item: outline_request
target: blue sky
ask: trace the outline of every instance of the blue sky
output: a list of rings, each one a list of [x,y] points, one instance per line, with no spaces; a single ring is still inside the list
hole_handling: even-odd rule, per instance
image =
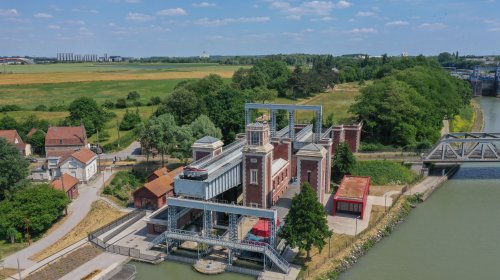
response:
[[[193,56],[206,51],[211,54],[233,55],[285,53],[327,53],[337,55],[352,53],[387,54],[396,55],[406,51],[411,55],[423,54],[430,55],[445,51],[458,51],[462,54],[500,54],[500,0],[432,0],[404,0],[278,1],[268,0],[246,1],[220,1],[104,0],[70,1],[0,0],[0,55],[19,55],[54,56],[59,52],[88,53],[141,57],[154,56]]]

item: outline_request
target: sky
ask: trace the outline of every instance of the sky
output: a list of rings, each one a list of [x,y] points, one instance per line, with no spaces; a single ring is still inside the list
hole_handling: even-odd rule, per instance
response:
[[[258,55],[284,53],[302,53],[339,55],[357,53],[398,55],[405,52],[411,55],[434,55],[444,51],[466,54],[500,54],[500,0],[370,0],[306,1],[264,0],[248,1],[238,0],[228,1],[120,0],[90,0],[82,1],[70,0],[0,0],[0,56],[22,55],[55,57],[56,53],[69,52],[80,54],[117,55],[135,57],[164,56],[196,56],[205,51],[212,55]]]

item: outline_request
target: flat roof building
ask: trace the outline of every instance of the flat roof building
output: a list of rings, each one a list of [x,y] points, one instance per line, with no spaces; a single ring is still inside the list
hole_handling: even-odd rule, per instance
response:
[[[346,174],[343,179],[339,188],[334,196],[333,215],[335,215],[338,213],[344,213],[356,215],[360,216],[360,219],[363,219],[365,209],[370,186],[370,177],[352,176]]]

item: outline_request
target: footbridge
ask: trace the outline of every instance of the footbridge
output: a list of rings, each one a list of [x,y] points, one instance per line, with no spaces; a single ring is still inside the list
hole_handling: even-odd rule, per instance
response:
[[[430,152],[423,157],[423,163],[452,163],[475,162],[500,162],[500,133],[450,133],[443,136],[437,144],[432,148]]]

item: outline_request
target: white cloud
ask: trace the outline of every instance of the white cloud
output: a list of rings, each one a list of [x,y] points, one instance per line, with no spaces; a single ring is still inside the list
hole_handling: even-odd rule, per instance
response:
[[[127,3],[135,4],[140,3],[143,1],[139,0],[125,0],[126,4]]]
[[[387,21],[386,26],[404,26],[410,24],[406,21],[398,20],[394,21],[388,22]]]
[[[276,9],[285,14],[287,19],[298,20],[305,16],[328,17],[333,9],[338,8],[346,8],[352,5],[347,1],[340,1],[336,3],[329,1],[309,1],[303,2],[298,5],[292,5],[291,3],[283,1],[273,1],[270,6],[272,9]]]
[[[372,28],[355,28],[346,32],[356,34],[369,33],[376,33],[377,31],[376,29]]]
[[[311,19],[311,21],[333,21],[334,19],[335,18],[328,16],[324,16],[326,17],[316,18]]]
[[[46,19],[54,17],[50,14],[44,13],[38,13],[34,15],[34,17],[39,18],[44,18]]]
[[[361,17],[365,17],[374,16],[375,14],[374,12],[368,11],[361,11],[356,14],[356,15]]]
[[[69,20],[65,22],[69,24],[80,25],[84,25],[86,24],[85,21],[81,20]]]
[[[171,9],[167,9],[161,10],[157,12],[157,15],[162,16],[182,16],[187,15],[187,13],[184,9],[180,8],[173,8]]]
[[[49,29],[57,30],[61,29],[61,27],[57,25],[52,24],[47,26]]]
[[[346,1],[339,1],[336,5],[337,8],[347,8],[353,5],[350,2]]]
[[[137,13],[129,12],[126,17],[126,20],[135,21],[150,21],[154,19],[154,17],[150,15],[139,13]]]
[[[500,27],[496,27],[488,29],[488,31],[495,32],[500,32]]]
[[[239,18],[232,18],[216,19],[210,20],[212,19],[205,18],[199,19],[194,22],[196,24],[204,26],[217,26],[226,25],[232,23],[257,23],[266,22],[270,20],[270,17],[241,17]]]
[[[18,11],[15,9],[0,9],[0,16],[11,17],[16,17],[20,15]]]
[[[216,5],[216,3],[202,2],[198,3],[193,3],[192,6],[196,8],[200,8],[215,7]]]
[[[424,23],[420,25],[419,24],[419,28],[431,30],[441,30],[446,28],[447,26],[447,25],[440,23]]]
[[[108,26],[111,27],[112,31],[110,31],[114,34],[119,34],[117,35],[126,34],[136,34],[140,33],[161,32],[169,32],[170,30],[171,29],[160,27],[162,26],[154,25],[154,24],[149,26],[141,27],[128,27],[118,26],[117,24],[113,23],[109,23]]]

